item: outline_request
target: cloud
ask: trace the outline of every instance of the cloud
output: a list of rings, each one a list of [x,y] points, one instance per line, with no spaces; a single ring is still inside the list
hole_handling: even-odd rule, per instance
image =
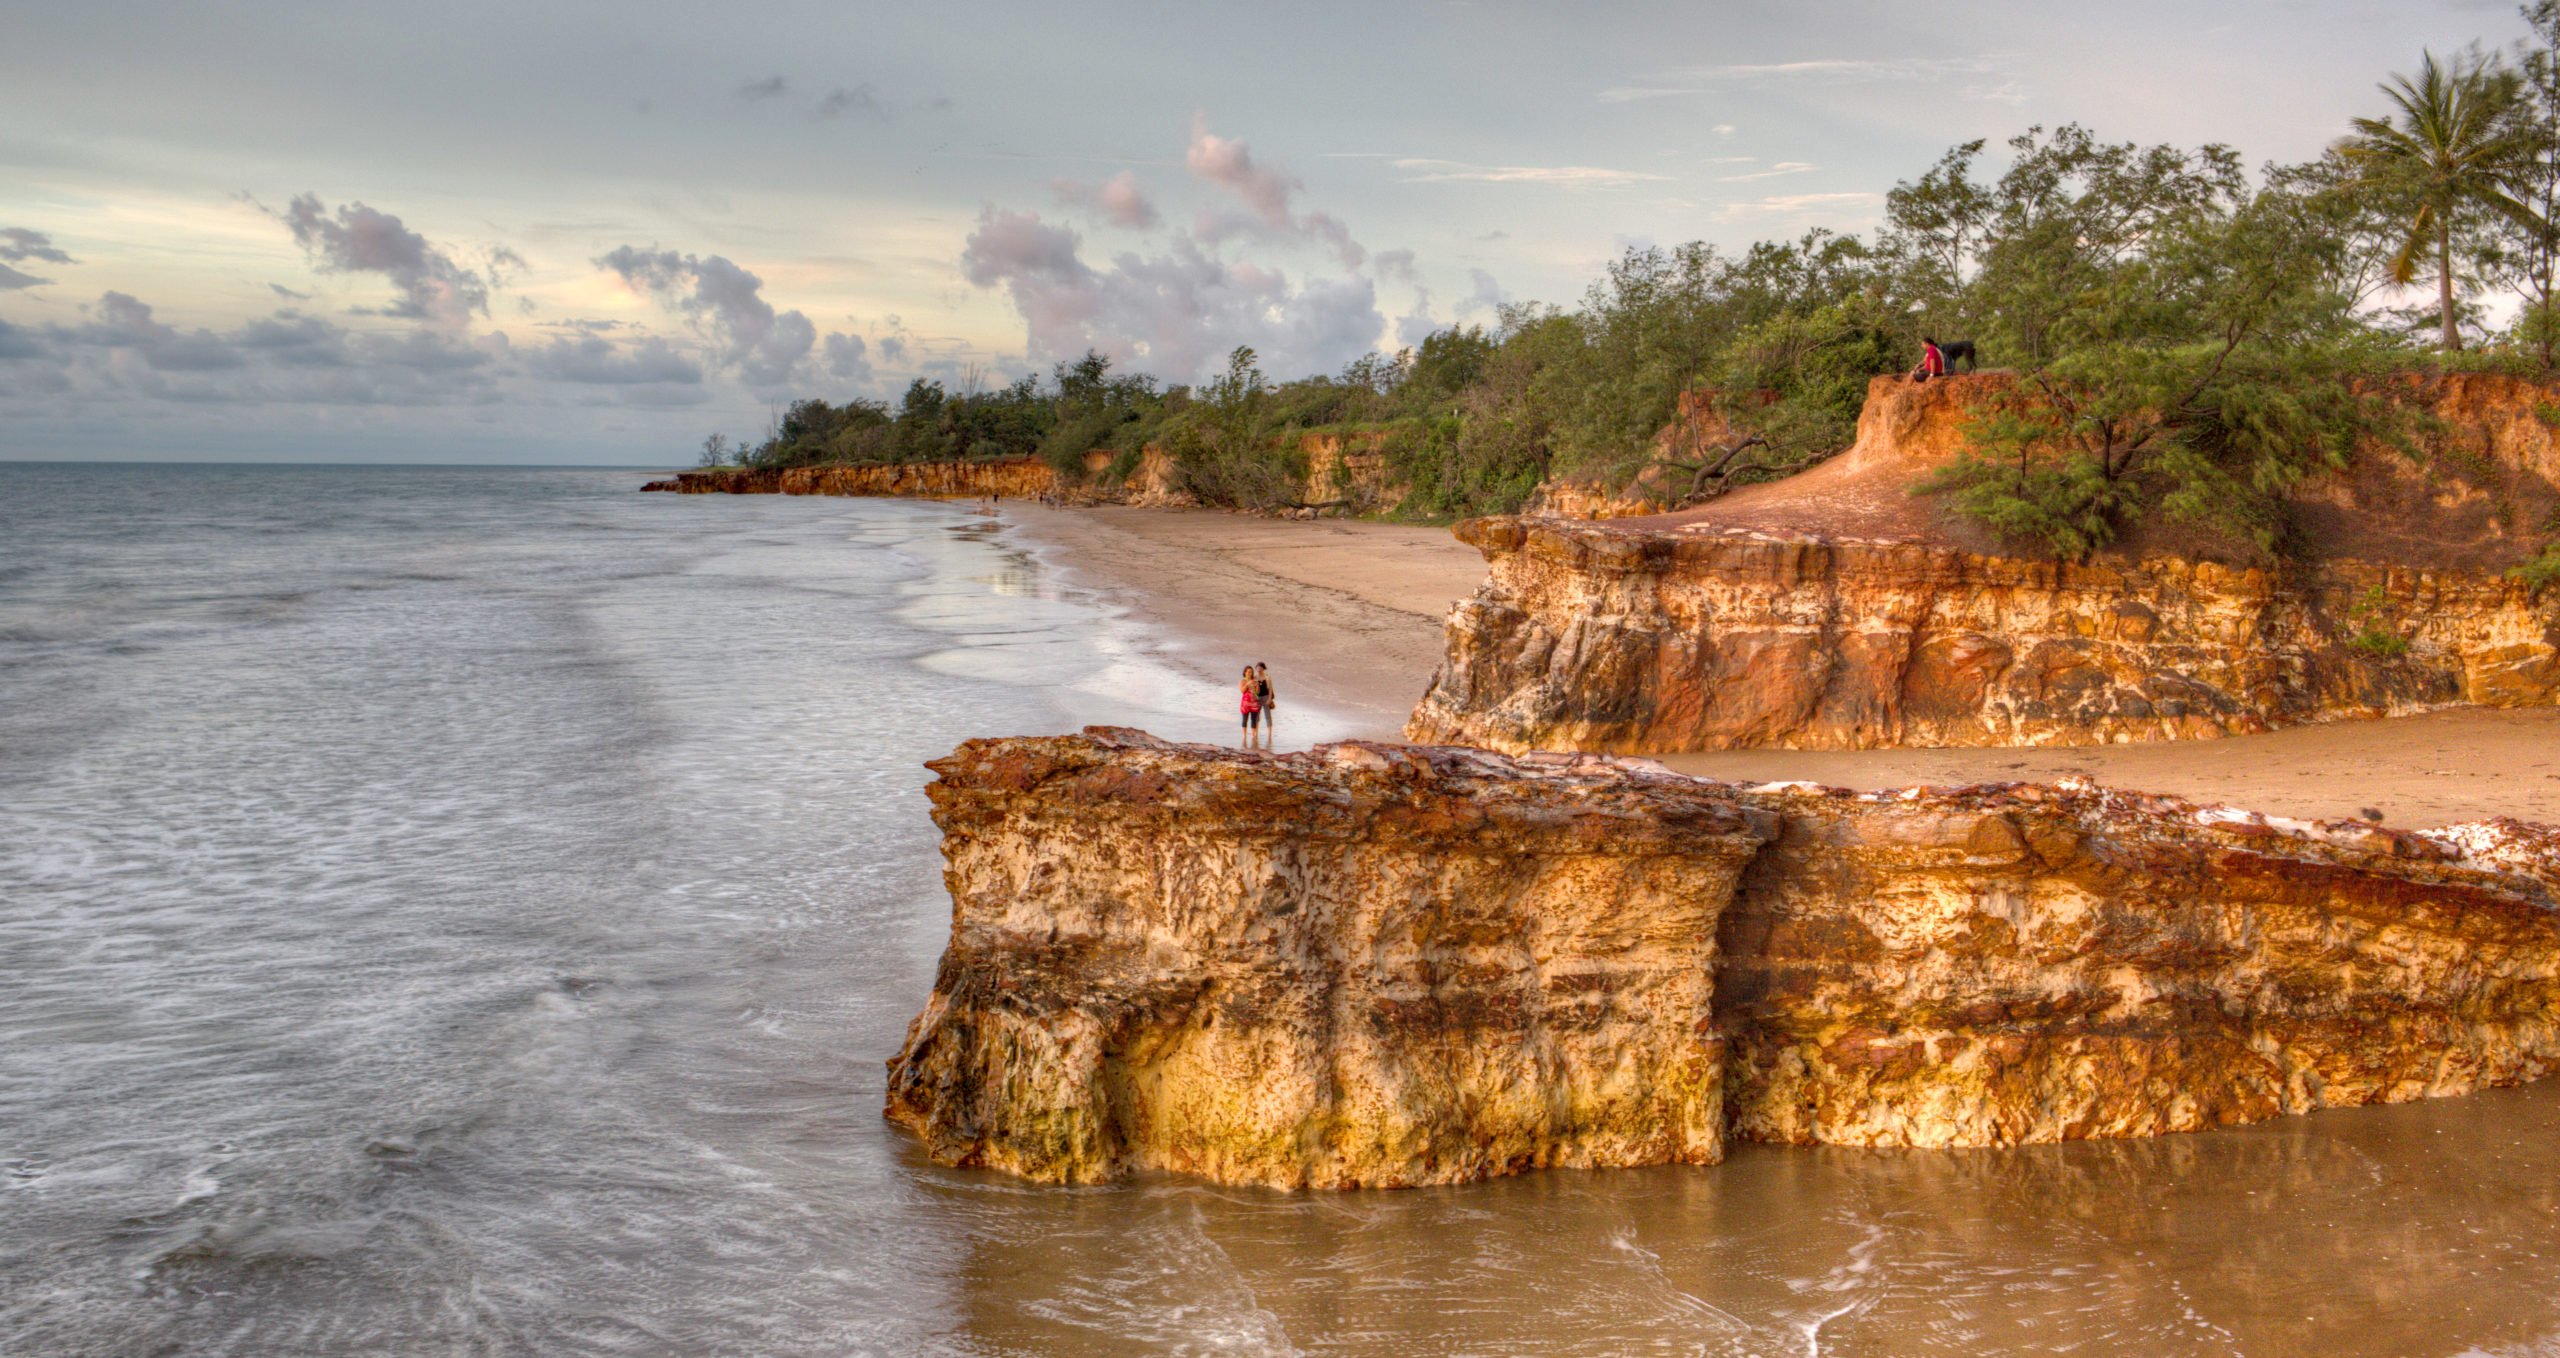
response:
[[[1471,268],[1469,272],[1472,291],[1455,305],[1455,314],[1461,317],[1480,311],[1495,312],[1512,300],[1511,295],[1501,288],[1495,278],[1483,268]]]
[[[66,253],[53,245],[49,234],[24,228],[0,228],[0,261],[15,263],[31,260],[57,264],[74,264],[78,262]]]
[[[81,324],[47,326],[42,332],[0,328],[0,355],[28,363],[11,381],[21,393],[63,393],[115,403],[138,397],[191,405],[281,403],[369,405],[484,403],[499,399],[497,377],[506,342],[496,335],[468,343],[432,330],[412,328],[397,335],[359,335],[331,321],[286,309],[220,333],[204,328],[182,329],[159,320],[151,304],[112,290],[87,308]]]
[[[1938,81],[1957,76],[1992,73],[2004,58],[1996,53],[1961,57],[1823,58],[1780,63],[1732,64],[1684,68],[1660,73],[1641,83],[1603,89],[1597,96],[1601,102],[1616,103],[1698,95],[1740,84],[1800,83],[1861,84],[1912,81]],[[1730,131],[1721,124],[1718,133]]]
[[[1266,224],[1284,231],[1294,226],[1288,199],[1300,185],[1298,180],[1270,167],[1256,164],[1244,142],[1217,137],[1196,121],[1185,164],[1196,177],[1221,187],[1248,205]]]
[[[1753,201],[1727,204],[1722,213],[1727,219],[1739,219],[1795,215],[1865,206],[1881,202],[1883,195],[1872,192],[1834,192],[1775,196]]]
[[[1585,166],[1484,166],[1444,160],[1420,158],[1402,158],[1391,162],[1395,168],[1407,171],[1407,182],[1425,183],[1446,182],[1526,183],[1573,188],[1602,188],[1669,179],[1667,175]]]
[[[1105,220],[1114,226],[1135,230],[1152,229],[1160,219],[1159,211],[1141,188],[1133,171],[1123,170],[1098,186],[1091,186],[1070,178],[1053,181],[1053,189],[1063,204],[1097,210]]]
[[[1313,212],[1300,219],[1292,210],[1290,198],[1303,184],[1277,167],[1257,162],[1243,141],[1218,137],[1196,119],[1184,162],[1193,175],[1228,192],[1248,208],[1254,220],[1275,235],[1294,236],[1329,248],[1346,269],[1357,270],[1367,253],[1340,220],[1325,212]],[[1203,213],[1195,222],[1193,235],[1213,243],[1234,235],[1238,223]]]
[[[311,294],[286,287],[280,284],[270,282],[266,285],[276,296],[289,300],[300,301],[311,301]]]
[[[877,97],[872,85],[867,82],[849,88],[839,87],[830,91],[817,105],[816,117],[827,119],[849,115],[882,122],[890,121],[889,111]],[[777,76],[776,93],[780,93]]]
[[[1076,233],[1028,213],[988,207],[969,238],[961,260],[964,276],[981,288],[1003,287],[1027,326],[1026,355],[1035,362],[1072,358],[1090,348],[1173,381],[1197,380],[1237,345],[1253,345],[1269,371],[1330,371],[1374,347],[1385,327],[1370,279],[1359,277],[1293,283],[1282,271],[1251,262],[1221,260],[1189,232],[1177,232],[1161,254],[1121,253],[1103,270],[1084,262]]]
[[[1750,182],[1814,171],[1816,167],[1810,163],[1800,162],[1779,162],[1765,170],[1718,177],[1716,182],[1725,183]]]
[[[0,361],[24,360],[47,355],[50,351],[31,330],[0,320]]]
[[[1414,252],[1409,249],[1396,249],[1378,252],[1375,258],[1377,276],[1383,280],[1392,279],[1419,286],[1419,279],[1416,271]]]
[[[865,342],[861,336],[844,333],[830,333],[823,343],[823,363],[829,374],[858,386],[867,386],[873,378],[873,367],[867,355]]]
[[[472,314],[487,312],[488,284],[479,274],[463,268],[396,217],[358,202],[327,210],[315,195],[306,193],[293,199],[282,216],[298,243],[323,272],[379,272],[392,282],[400,298],[380,314],[419,320],[449,333],[467,330]]]
[[[596,385],[627,385],[647,383],[701,384],[704,376],[701,367],[662,338],[650,336],[627,348],[593,334],[558,338],[526,354],[526,368],[534,375],[558,381]]]
[[[785,78],[778,74],[763,79],[744,82],[735,91],[735,96],[742,100],[753,102],[775,98],[784,94],[787,89]]]
[[[154,308],[120,291],[108,291],[90,311],[91,320],[83,326],[59,332],[74,343],[133,352],[151,369],[164,372],[207,372],[239,367],[244,360],[229,342],[202,327],[187,333],[154,319]]]
[[[615,274],[636,291],[650,293],[699,323],[715,346],[718,360],[752,386],[773,387],[789,384],[798,365],[818,341],[814,325],[798,310],[779,312],[761,296],[761,277],[720,256],[699,257],[668,251],[648,251],[625,245],[592,262]]]
[[[0,264],[0,292],[20,290],[49,284],[52,280],[19,271],[5,264]]]

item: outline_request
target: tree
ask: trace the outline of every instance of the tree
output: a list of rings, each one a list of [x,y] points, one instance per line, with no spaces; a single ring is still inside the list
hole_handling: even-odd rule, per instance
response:
[[[724,434],[714,433],[704,438],[697,465],[706,468],[722,466],[729,461],[729,441]]]
[[[2554,366],[2555,347],[2560,347],[2560,310],[2555,275],[2560,273],[2560,0],[2539,0],[2521,11],[2541,44],[2525,51],[2515,116],[2529,151],[2522,164],[2516,195],[2528,211],[2523,219],[2507,219],[2519,243],[2511,270],[2521,285],[2525,303],[2516,327],[2522,339],[2533,346],[2546,370]]]
[[[2007,538],[2038,544],[2059,557],[2084,559],[2152,510],[2273,552],[2288,534],[2282,494],[2316,470],[2343,466],[2361,439],[2395,436],[2388,402],[2356,380],[2363,351],[2356,315],[2333,283],[2342,249],[2324,202],[2269,188],[2242,205],[2203,202],[2159,221],[2140,253],[2106,275],[2087,307],[2083,340],[2030,374],[2016,399],[1977,418],[1969,431],[1974,450],[1922,484]]]
[[[2405,202],[2401,238],[2390,260],[2391,278],[2405,287],[2417,280],[2425,260],[2436,278],[2441,348],[2449,352],[2462,348],[2457,309],[2457,245],[2476,233],[2487,216],[2529,225],[2532,213],[2516,196],[2535,152],[2529,131],[2514,115],[2522,92],[2519,77],[2496,59],[2474,53],[2446,65],[2428,51],[2415,77],[2396,75],[2379,87],[2397,111],[2387,118],[2354,118],[2355,133],[2337,146],[2340,153],[2363,173],[2370,188]]]

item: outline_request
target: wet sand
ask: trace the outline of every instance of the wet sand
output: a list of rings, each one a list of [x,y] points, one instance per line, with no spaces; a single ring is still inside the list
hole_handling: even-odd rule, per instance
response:
[[[1007,502],[1001,511],[1020,531],[1019,543],[1125,608],[1160,637],[1158,656],[1207,677],[1232,682],[1243,663],[1265,661],[1272,669],[1283,722],[1293,703],[1315,704],[1348,718],[1363,737],[1392,740],[1425,690],[1443,652],[1442,622],[1452,604],[1473,594],[1486,573],[1482,556],[1440,528],[1332,520],[1290,521],[1218,512],[1110,506],[1064,510]]]
[[[1063,511],[1008,504],[1003,511],[1034,547],[1081,582],[1116,599],[1163,636],[1164,655],[1209,676],[1227,675],[1247,660],[1268,660],[1280,681],[1283,715],[1292,697],[1351,716],[1364,735],[1393,740],[1442,656],[1442,621],[1452,603],[1472,594],[1485,575],[1481,556],[1439,528],[1336,521],[1285,521],[1207,511],[1112,507]],[[2498,711],[2455,709],[2381,721],[2345,721],[2222,740],[2079,747],[1848,751],[1751,750],[1667,756],[1664,762],[1689,773],[1751,782],[1801,780],[1858,788],[2052,780],[2066,775],[2295,817],[2346,818],[2374,810],[2395,827],[2424,828],[2501,815],[2560,824],[2560,710]]]

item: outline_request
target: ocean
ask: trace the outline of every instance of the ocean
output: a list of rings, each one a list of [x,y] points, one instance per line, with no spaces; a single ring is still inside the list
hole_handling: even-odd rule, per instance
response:
[[[637,495],[636,471],[0,464],[0,1354],[1409,1354],[2560,1354],[2560,1083],[2157,1140],[1950,1153],[1745,1147],[1717,1168],[1548,1173],[1447,1190],[1285,1195],[1163,1179],[1067,1190],[934,1166],[880,1116],[884,1063],[927,993],[949,916],[921,765],[967,737],[1126,723],[1180,739],[1232,739],[1231,657],[1185,656],[964,505],[812,498]],[[1292,707],[1288,744],[1338,736],[1348,723]]]

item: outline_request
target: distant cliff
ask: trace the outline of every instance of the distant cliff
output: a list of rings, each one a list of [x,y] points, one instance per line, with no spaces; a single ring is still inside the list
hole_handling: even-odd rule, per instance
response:
[[[993,495],[1032,499],[1058,490],[1058,476],[1046,465],[1033,457],[993,461],[811,466],[788,468],[721,467],[679,472],[672,479],[648,483],[642,490],[695,494],[763,494],[975,498]]]
[[[1174,461],[1159,447],[1142,448],[1124,477],[1110,472],[1122,455],[1100,449],[1085,456],[1083,478],[1064,477],[1039,458],[909,463],[827,464],[788,468],[719,467],[690,470],[642,486],[644,491],[696,494],[781,494],[934,498],[1049,497],[1078,502],[1166,506],[1192,504]],[[1305,504],[1373,508],[1393,503],[1402,493],[1387,482],[1376,433],[1295,435],[1306,468],[1297,496]]]
[[[2560,1056],[2560,835],[2501,822],[2418,837],[2360,824],[2296,825],[2139,795],[2029,785],[1880,794],[1726,786],[1594,756],[1513,759],[1478,751],[1349,743],[1281,756],[1165,742],[1098,727],[1079,737],[972,741],[933,765],[954,922],[933,994],[889,1068],[887,1111],[941,1161],[1082,1183],[1152,1168],[1285,1188],[1449,1183],[1543,1167],[1716,1162],[1733,1139],[1874,1146],[1982,1146],[2192,1130],[2326,1107],[2445,1095],[2542,1076]]]

